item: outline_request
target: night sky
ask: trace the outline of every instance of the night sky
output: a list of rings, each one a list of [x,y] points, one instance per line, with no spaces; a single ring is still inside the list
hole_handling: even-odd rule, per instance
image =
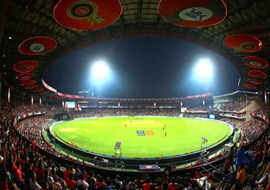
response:
[[[177,97],[181,97],[209,92],[215,95],[231,92],[237,88],[239,75],[235,67],[227,60],[223,57],[200,46],[195,44],[170,38],[150,37],[138,37],[113,41],[99,44],[75,51],[55,61],[45,74],[44,78],[47,83],[63,93],[76,94],[81,90],[93,90],[96,96],[109,98],[132,97],[144,98],[142,97],[158,97],[162,98]],[[212,59],[214,67],[214,75],[212,81],[208,81],[198,80],[198,77],[194,76],[194,67],[198,59],[203,57]],[[111,70],[111,77],[101,85],[97,86],[91,79],[91,66],[97,60],[103,60],[107,62]]]

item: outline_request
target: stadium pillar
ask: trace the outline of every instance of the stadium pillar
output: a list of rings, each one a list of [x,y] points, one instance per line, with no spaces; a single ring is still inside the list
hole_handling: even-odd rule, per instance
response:
[[[4,35],[4,31],[7,18],[8,7],[10,2],[9,1],[11,0],[1,0],[0,3],[0,44],[2,43],[2,39]]]

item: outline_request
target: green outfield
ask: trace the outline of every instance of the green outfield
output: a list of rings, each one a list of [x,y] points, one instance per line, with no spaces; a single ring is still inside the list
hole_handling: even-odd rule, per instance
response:
[[[222,142],[230,136],[232,129],[225,124],[214,120],[209,120],[189,118],[160,117],[142,116],[137,116],[135,117],[113,117],[95,118],[79,119],[55,124],[51,130],[53,135],[58,139],[65,143],[86,151],[113,156],[115,155],[115,146],[116,142],[121,142],[121,156],[131,158],[150,158],[172,156],[198,151],[201,149],[201,138],[205,136],[208,140],[207,146],[212,146]]]

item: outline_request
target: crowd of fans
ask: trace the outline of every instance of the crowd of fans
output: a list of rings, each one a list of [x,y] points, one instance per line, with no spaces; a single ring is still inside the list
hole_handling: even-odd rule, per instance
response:
[[[96,170],[77,164],[75,159],[73,162],[62,162],[51,157],[45,156],[44,151],[48,152],[57,156],[63,156],[51,148],[42,137],[42,130],[50,125],[51,120],[44,116],[31,117],[22,121],[14,127],[12,119],[15,115],[20,115],[26,112],[41,112],[41,107],[36,105],[22,105],[15,109],[11,109],[8,105],[4,105],[0,111],[1,115],[0,120],[0,190],[18,189],[25,190],[63,190],[67,189],[74,190],[85,190],[89,189],[94,190],[119,190],[141,190],[171,190],[186,189],[190,190],[201,189],[249,189],[270,190],[270,133],[265,122],[256,118],[242,122],[238,120],[230,119],[222,119],[240,129],[242,133],[241,145],[233,147],[229,155],[225,160],[223,166],[215,169],[206,171],[201,169],[186,171],[185,173],[179,172],[167,172],[153,175],[112,173]],[[85,117],[115,115],[162,115],[179,116],[179,110],[175,109],[138,109],[134,110],[124,109],[119,110],[117,109],[92,109],[79,113],[75,112],[69,113],[75,117]],[[61,113],[63,109],[49,106],[41,106],[43,111],[50,114]]]
[[[231,101],[221,104],[219,104],[217,108],[216,106],[216,111],[223,112],[243,112],[245,107],[246,107],[249,101],[244,100],[240,101],[236,100],[229,100]]]

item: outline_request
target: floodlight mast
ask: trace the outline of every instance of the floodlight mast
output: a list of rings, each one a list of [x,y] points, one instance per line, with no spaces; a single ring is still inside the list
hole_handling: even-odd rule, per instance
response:
[[[111,73],[110,67],[109,67],[107,62],[103,60],[98,60],[94,62],[91,67],[91,82],[93,86],[92,85],[91,91],[88,92],[92,94],[88,94],[91,96],[101,97],[101,90],[104,84],[110,80],[111,76],[110,77]]]
[[[97,82],[102,82],[108,78],[109,72],[109,68],[105,61],[98,61],[94,63],[92,67],[92,74],[94,78]]]
[[[208,79],[212,78],[213,72],[213,65],[211,60],[207,58],[201,58],[203,59],[199,59],[197,65],[196,63],[195,70],[196,76],[200,78],[201,79]]]

